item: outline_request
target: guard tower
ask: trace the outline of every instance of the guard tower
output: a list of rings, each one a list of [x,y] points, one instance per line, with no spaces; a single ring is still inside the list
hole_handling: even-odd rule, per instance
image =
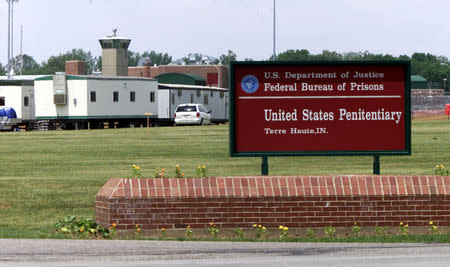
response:
[[[121,37],[116,36],[117,29],[113,29],[113,35],[107,36],[105,38],[99,39],[100,44],[102,47],[102,74],[106,76],[128,76],[128,65],[127,50],[130,43],[132,39]]]

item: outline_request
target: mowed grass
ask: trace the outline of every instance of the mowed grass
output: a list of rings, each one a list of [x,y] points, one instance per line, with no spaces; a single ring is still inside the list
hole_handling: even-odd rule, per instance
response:
[[[261,158],[244,157],[236,158],[229,158],[228,125],[220,125],[208,127],[163,127],[151,128],[149,132],[144,128],[66,131],[0,133],[0,237],[47,238],[57,237],[52,231],[51,225],[67,215],[72,215],[95,218],[95,194],[110,177],[131,177],[132,163],[142,167],[143,177],[153,177],[153,172],[158,168],[165,168],[167,173],[173,176],[175,165],[179,164],[187,177],[195,177],[196,167],[203,164],[207,166],[209,176],[223,176],[260,175]],[[445,118],[438,120],[414,120],[412,130],[412,156],[381,157],[381,173],[397,175],[432,175],[436,164],[443,164],[448,168],[450,164],[450,122]],[[345,174],[372,174],[373,157],[340,157],[269,157],[269,175],[322,175]]]

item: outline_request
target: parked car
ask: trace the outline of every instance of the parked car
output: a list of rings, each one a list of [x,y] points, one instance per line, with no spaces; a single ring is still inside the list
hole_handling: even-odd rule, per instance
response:
[[[194,104],[184,104],[178,105],[175,111],[174,118],[176,125],[189,124],[194,124],[203,125],[207,124],[211,125],[212,120],[211,117],[211,111],[209,111],[201,104]]]

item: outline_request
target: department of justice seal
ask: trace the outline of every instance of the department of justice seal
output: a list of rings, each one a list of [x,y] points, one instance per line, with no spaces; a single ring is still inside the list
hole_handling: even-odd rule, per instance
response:
[[[243,90],[247,93],[252,93],[256,92],[259,86],[259,83],[257,78],[253,75],[246,75],[241,81],[241,86]]]

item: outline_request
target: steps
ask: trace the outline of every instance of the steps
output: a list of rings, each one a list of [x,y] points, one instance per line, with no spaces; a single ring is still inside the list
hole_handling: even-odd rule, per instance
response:
[[[35,121],[33,125],[33,130],[40,131],[48,131],[48,129],[49,121],[47,120],[37,120],[39,121]]]

